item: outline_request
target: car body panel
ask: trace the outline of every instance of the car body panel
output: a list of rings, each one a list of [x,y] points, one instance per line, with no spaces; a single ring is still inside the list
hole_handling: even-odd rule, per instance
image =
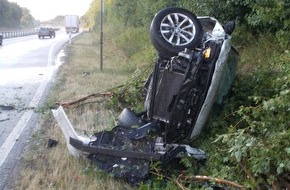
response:
[[[198,137],[207,121],[212,109],[213,105],[217,102],[221,105],[223,97],[228,93],[228,92],[232,83],[232,80],[226,80],[229,79],[227,78],[232,79],[232,76],[227,76],[228,72],[226,72],[230,70],[230,66],[236,67],[236,65],[234,64],[229,65],[227,61],[229,55],[231,50],[231,42],[230,44],[231,39],[226,39],[223,43],[220,56],[219,57],[216,63],[215,70],[213,74],[211,84],[208,90],[206,98],[200,111],[196,121],[193,129],[192,130],[190,138],[194,140],[197,136]]]

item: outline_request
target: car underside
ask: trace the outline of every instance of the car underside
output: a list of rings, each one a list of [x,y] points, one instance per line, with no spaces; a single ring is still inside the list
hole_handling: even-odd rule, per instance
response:
[[[228,94],[232,86],[239,57],[238,53],[231,43],[231,34],[234,29],[233,23],[222,25],[213,17],[196,17],[193,13],[181,8],[171,7],[162,10],[156,14],[151,24],[150,33],[151,40],[158,53],[158,57],[154,65],[153,70],[145,84],[146,98],[144,104],[144,111],[140,113],[135,113],[129,108],[124,109],[118,117],[118,123],[112,130],[99,132],[90,137],[81,136],[77,134],[61,106],[56,110],[52,110],[60,128],[66,139],[70,153],[75,156],[83,155],[97,162],[101,169],[117,177],[124,178],[134,184],[148,178],[151,163],[159,161],[164,167],[172,161],[187,155],[202,163],[206,158],[206,153],[202,150],[190,146],[190,142],[200,137],[210,115],[214,105],[221,105]]]

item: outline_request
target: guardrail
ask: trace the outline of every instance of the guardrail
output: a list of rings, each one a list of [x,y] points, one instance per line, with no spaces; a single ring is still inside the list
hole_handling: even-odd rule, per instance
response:
[[[24,30],[8,31],[0,31],[0,34],[2,34],[3,38],[11,38],[24,36],[36,34],[38,32],[33,29],[28,29],[30,30]]]

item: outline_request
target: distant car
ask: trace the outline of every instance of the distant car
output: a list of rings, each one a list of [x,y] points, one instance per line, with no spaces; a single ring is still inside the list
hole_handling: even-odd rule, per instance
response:
[[[3,36],[4,35],[0,34],[0,45],[2,45],[3,41]]]
[[[53,37],[54,39],[56,35],[54,30],[51,28],[50,28],[43,27],[39,29],[38,32],[38,38],[43,38],[47,36],[51,38]]]

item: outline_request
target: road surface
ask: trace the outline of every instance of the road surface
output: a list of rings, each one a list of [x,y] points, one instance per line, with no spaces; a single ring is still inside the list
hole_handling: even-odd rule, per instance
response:
[[[31,133],[36,125],[38,116],[37,109],[44,100],[57,69],[60,64],[60,56],[63,56],[62,48],[69,40],[69,36],[60,31],[56,33],[56,38],[52,38],[38,39],[37,35],[8,39],[4,39],[3,46],[0,46],[0,190],[4,189],[12,171],[20,158],[22,150],[30,138]]]

